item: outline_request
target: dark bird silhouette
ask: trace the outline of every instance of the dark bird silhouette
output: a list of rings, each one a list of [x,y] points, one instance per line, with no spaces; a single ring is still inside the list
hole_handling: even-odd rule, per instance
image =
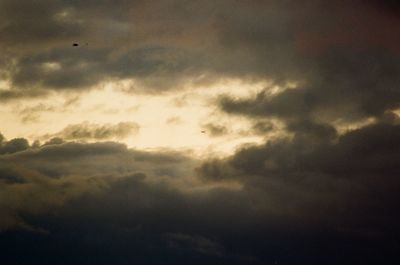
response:
[[[203,134],[207,132],[203,130],[200,132],[203,133]]]
[[[73,46],[76,47],[80,45],[77,43],[73,43],[72,47]]]

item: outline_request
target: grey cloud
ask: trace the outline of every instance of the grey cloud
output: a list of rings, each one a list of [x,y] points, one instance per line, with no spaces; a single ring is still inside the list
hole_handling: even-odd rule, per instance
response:
[[[330,54],[320,61],[314,77],[306,84],[294,89],[288,89],[275,95],[270,95],[267,90],[260,93],[253,98],[243,99],[237,99],[227,96],[220,98],[221,109],[229,113],[245,115],[252,117],[276,117],[287,121],[308,119],[320,122],[324,121],[329,123],[339,119],[349,122],[360,120],[369,117],[378,117],[387,111],[393,110],[399,107],[400,91],[397,87],[399,82],[400,64],[399,58],[391,56],[385,52],[380,52],[376,54],[357,52],[342,52]]]
[[[109,142],[92,144],[65,143],[52,145],[46,145],[5,156],[0,156],[0,213],[1,217],[0,226],[3,235],[18,233],[42,237],[37,231],[45,231],[43,235],[50,239],[61,224],[63,228],[59,236],[71,228],[71,223],[76,228],[68,234],[73,235],[78,231],[90,241],[92,236],[80,230],[90,231],[99,229],[105,232],[102,236],[108,237],[109,233],[125,234],[132,244],[136,244],[132,239],[136,236],[147,238],[141,244],[144,248],[156,246],[162,242],[161,248],[168,243],[164,235],[170,233],[179,233],[180,224],[187,224],[188,233],[192,232],[191,221],[199,218],[206,209],[203,205],[204,201],[201,196],[184,191],[186,186],[174,185],[175,181],[186,182],[197,162],[177,152],[145,152],[129,149],[123,145]],[[204,255],[213,255],[211,251],[219,251],[219,245],[199,235],[193,239],[192,246],[185,248],[198,254],[200,259]],[[80,219],[93,219],[88,230]],[[176,220],[176,224],[170,227],[163,225],[168,219]],[[189,210],[193,204],[199,211]],[[116,245],[122,244],[124,240],[116,240]],[[137,258],[148,252],[140,247],[143,251]],[[23,259],[31,255],[27,253],[21,258]],[[169,249],[174,253],[181,250]],[[69,257],[79,258],[76,254]],[[127,260],[134,257],[124,256]],[[218,220],[217,216],[212,218]]]
[[[208,124],[204,124],[202,127],[205,131],[208,134],[213,137],[223,136],[229,132],[228,128],[227,128],[223,125],[216,124],[212,123],[206,123]]]
[[[167,0],[154,3],[120,1],[116,3],[108,1],[82,3],[75,1],[37,1],[31,17],[15,15],[28,13],[32,4],[24,1],[18,4],[5,0],[1,2],[8,11],[2,17],[4,38],[19,43],[15,47],[2,40],[0,45],[7,47],[8,72],[12,82],[13,96],[22,93],[28,95],[39,88],[54,90],[65,89],[82,90],[104,81],[135,78],[138,85],[128,92],[154,92],[180,88],[189,80],[195,84],[230,77],[246,80],[267,80],[282,84],[288,81],[306,81],[305,95],[286,95],[298,105],[309,95],[318,102],[309,107],[311,112],[321,104],[345,103],[344,108],[350,108],[354,115],[374,114],[387,107],[395,107],[398,94],[393,87],[396,82],[398,58],[388,40],[391,30],[384,31],[385,36],[376,39],[369,33],[354,34],[350,30],[352,22],[344,10],[357,10],[370,4],[360,1],[341,4],[333,0],[324,6],[321,1],[314,1],[300,6],[293,1],[253,1],[247,2],[215,1],[204,1],[200,3]],[[372,30],[377,31],[387,23],[372,8],[370,20],[360,17],[359,27],[374,23]],[[21,40],[9,32],[19,32],[37,44]],[[71,47],[71,42],[88,42],[88,46]],[[59,67],[50,70],[43,66],[47,63],[58,63]],[[337,33],[337,27],[345,28],[344,37]],[[326,7],[334,11],[335,15],[325,13]],[[339,43],[355,43],[347,48]],[[395,97],[391,100],[383,96],[384,93]],[[361,96],[363,90],[368,90],[367,95]],[[381,106],[386,98],[388,106]],[[46,36],[35,34],[37,30]],[[380,80],[374,85],[373,80]],[[29,22],[30,27],[23,26]],[[352,33],[355,39],[349,38]]]
[[[2,152],[0,158],[0,183],[1,195],[0,214],[9,220],[15,220],[13,225],[10,221],[7,227],[0,227],[0,229],[5,229],[12,225],[17,227],[22,224],[31,227],[19,214],[45,214],[48,210],[60,207],[71,199],[87,194],[97,193],[118,182],[124,180],[135,179],[142,181],[158,176],[160,178],[180,178],[192,168],[196,162],[178,153],[169,152],[149,153],[127,149],[125,145],[110,142],[90,144],[66,143],[48,144],[33,148],[26,147],[12,150],[12,152]],[[17,140],[12,140],[1,145],[3,150],[8,151],[7,147]],[[26,143],[26,139],[22,139]]]
[[[82,31],[81,25],[74,19],[66,20],[58,19],[57,14],[63,11],[64,6],[61,1],[52,1],[42,0],[33,2],[24,0],[16,2],[5,0],[0,1],[1,11],[1,36],[1,46],[9,46],[26,47],[28,44],[34,47],[38,47],[38,44],[58,41],[67,40],[80,35]]]
[[[38,121],[43,113],[50,112],[56,112],[61,113],[72,108],[76,107],[80,98],[76,96],[71,98],[66,98],[64,103],[60,105],[61,104],[51,104],[37,103],[32,105],[30,104],[25,105],[23,101],[21,104],[16,106],[13,111],[17,114],[23,123],[27,123],[34,122]],[[27,96],[22,94],[15,97],[17,98]],[[38,96],[41,94],[37,95]]]
[[[10,154],[18,152],[23,151],[29,148],[29,144],[27,140],[23,138],[16,138],[8,141],[4,141],[4,137],[2,135],[1,137],[2,141],[0,141],[0,154]]]
[[[397,231],[398,172],[396,147],[400,130],[397,125],[379,123],[347,133],[334,141],[320,141],[310,145],[309,138],[301,136],[314,131],[323,139],[330,139],[332,132],[328,127],[305,124],[297,125],[300,136],[245,148],[228,158],[215,160],[199,167],[199,162],[178,152],[146,152],[127,148],[125,145],[111,142],[89,144],[65,142],[44,145],[10,154],[0,155],[0,212],[3,218],[0,227],[8,231],[0,241],[7,250],[16,244],[4,245],[16,233],[26,240],[19,241],[20,250],[27,250],[30,237],[39,239],[41,248],[47,249],[62,238],[73,254],[61,262],[80,262],[80,256],[75,251],[88,248],[95,249],[100,262],[124,263],[116,257],[122,255],[124,259],[140,263],[153,258],[156,264],[163,255],[177,263],[200,260],[206,263],[231,264],[260,264],[285,260],[290,264],[307,264],[306,249],[317,245],[345,253],[347,265],[359,259],[368,261],[354,252],[354,244],[370,242],[370,247],[382,246],[379,251],[366,255],[370,258],[392,255],[388,237]],[[326,260],[327,250],[320,250],[312,257],[318,261]],[[127,244],[141,250],[133,255],[125,251]],[[27,251],[23,259],[38,260],[32,252]],[[192,177],[196,167],[204,183]],[[231,182],[241,183],[242,189],[229,188]],[[55,250],[55,256],[48,255],[49,263],[59,257],[59,251]],[[335,256],[333,264],[343,262],[343,257]],[[17,232],[11,232],[15,228],[24,229]],[[42,235],[34,231],[48,231]],[[265,249],[275,249],[272,254]],[[114,242],[111,247],[105,242]],[[313,245],[312,240],[320,242]]]
[[[28,90],[6,89],[1,89],[0,92],[0,99],[2,102],[6,102],[18,99],[35,98],[42,96],[48,95],[47,91],[44,91],[40,89],[36,90],[26,89]]]
[[[117,4],[106,1],[96,4],[89,2],[84,4],[73,1],[37,1],[35,9],[31,16],[13,16],[19,13],[28,13],[32,4],[25,1],[17,4],[2,0],[6,10],[2,19],[5,26],[2,30],[4,38],[0,45],[7,47],[10,66],[8,70],[15,93],[20,93],[22,87],[32,91],[42,87],[50,90],[65,89],[84,89],[104,81],[128,78],[133,78],[150,92],[178,88],[188,80],[192,80],[196,83],[230,76],[259,77],[274,70],[280,57],[275,55],[280,42],[286,42],[289,33],[280,33],[287,30],[287,24],[283,9],[272,4],[272,9],[267,11],[251,4],[231,4],[230,1],[194,3],[175,1],[161,1],[157,3],[131,2],[121,1]],[[272,49],[264,56],[273,55],[275,59],[270,61],[259,60],[259,54],[248,53],[259,40],[266,40],[264,44]],[[244,36],[256,36],[257,34],[268,35],[249,39],[249,43],[240,43]],[[71,43],[81,40],[88,43],[88,46],[71,47]],[[46,69],[46,63],[58,63],[58,68]],[[205,34],[210,35],[207,39],[201,38]],[[274,41],[275,36],[281,36],[278,40]],[[150,23],[148,17],[153,17]],[[279,27],[272,26],[278,23]],[[260,45],[255,49],[259,51]]]
[[[387,225],[398,219],[397,206],[394,202],[398,200],[398,181],[397,176],[399,168],[396,162],[399,158],[395,150],[398,143],[399,126],[380,123],[349,132],[335,140],[330,140],[334,131],[325,127],[313,128],[311,134],[319,133],[324,141],[318,140],[318,136],[305,137],[309,128],[302,124],[302,129],[298,129],[294,138],[269,142],[262,146],[256,146],[244,148],[228,159],[208,161],[201,166],[198,171],[205,181],[217,182],[224,181],[239,181],[244,183],[247,191],[257,194],[253,197],[263,203],[266,211],[277,211],[275,207],[279,204],[279,212],[307,219],[309,221],[314,220],[318,223],[325,222],[336,227],[341,227],[350,231],[364,230],[367,236],[369,230],[382,235],[390,233],[387,229]]]
[[[284,122],[290,137],[270,141],[264,144],[244,147],[231,156],[202,163],[178,152],[143,152],[112,142],[87,144],[67,142],[57,137],[41,145],[30,146],[25,139],[0,140],[0,229],[5,230],[0,239],[5,264],[279,264],[391,264],[399,264],[399,165],[399,119],[394,112],[399,106],[399,89],[398,20],[388,13],[398,15],[393,1],[277,1],[107,1],[0,1],[1,78],[11,78],[11,90],[0,90],[0,101],[28,98],[68,89],[78,92],[103,82],[134,78],[143,88],[133,87],[126,92],[160,92],[179,88],[188,80],[205,83],[231,77],[249,81],[268,80],[274,85],[284,86],[289,81],[295,81],[299,87],[271,95],[268,89],[251,98],[234,98],[228,95],[219,100],[220,107],[225,112],[250,118],[256,132],[269,130],[261,123],[271,118]],[[60,137],[96,138],[111,134],[98,131],[100,127],[80,124],[60,133]],[[377,123],[339,135],[333,125],[337,121],[352,123],[368,118],[375,118]],[[89,44],[72,47],[72,41]]]
[[[69,125],[59,132],[50,137],[57,137],[62,138],[68,140],[95,140],[114,139],[118,139],[125,138],[129,136],[136,135],[141,127],[137,123],[131,122],[122,122],[115,124],[98,124],[86,122],[81,123]]]
[[[14,70],[11,71],[12,83],[17,87],[44,87],[57,90],[62,89],[67,89],[78,90],[95,85],[102,81],[117,80],[127,78],[137,78],[138,83],[140,83],[150,90],[149,92],[165,88],[170,88],[180,83],[186,78],[185,74],[192,77],[194,74],[190,67],[191,62],[197,62],[197,56],[189,51],[179,51],[175,48],[162,47],[158,46],[132,48],[132,49],[120,55],[110,48],[96,48],[84,47],[77,49],[72,47],[56,49],[49,52],[46,51],[37,55],[31,54],[20,58]],[[46,63],[56,63],[60,66],[54,69],[46,69]],[[130,90],[135,91],[136,87]]]
[[[26,107],[22,109],[18,110],[18,115],[19,115],[22,122],[24,123],[37,121],[40,117],[40,114],[43,112],[54,111],[57,109],[53,106],[48,106],[42,103],[39,103],[39,104],[32,106]]]
[[[368,118],[378,118],[386,112],[399,108],[399,80],[400,64],[398,52],[392,45],[396,38],[397,32],[390,24],[399,22],[382,16],[382,12],[372,8],[376,1],[358,1],[342,3],[331,1],[327,3],[320,1],[314,1],[300,7],[289,1],[282,5],[288,7],[292,12],[292,20],[283,21],[275,28],[280,35],[271,37],[271,42],[276,41],[280,51],[273,53],[283,62],[286,57],[279,52],[284,52],[291,55],[290,63],[274,63],[273,67],[277,72],[267,71],[263,73],[284,88],[286,82],[279,82],[281,76],[287,74],[281,80],[286,81],[290,80],[299,82],[295,89],[289,88],[277,94],[271,94],[268,88],[251,98],[235,98],[228,95],[220,99],[219,105],[223,111],[233,114],[245,115],[257,121],[266,118],[278,118],[288,123],[305,121],[331,124],[338,121],[350,123]],[[252,51],[262,54],[263,48],[267,54],[268,46],[264,45],[259,50],[257,44],[264,44],[264,40],[268,42],[267,34],[254,34],[254,38],[264,35],[265,39],[242,38],[246,44],[240,47],[253,47]],[[241,36],[234,34],[241,32],[231,28],[233,36]],[[261,57],[273,61],[274,55]],[[391,6],[390,2],[383,1],[382,6]],[[285,42],[278,36],[285,36],[285,29],[287,33]],[[353,23],[354,18],[358,18],[358,23]],[[380,37],[371,32],[380,32]],[[241,41],[232,41],[234,45]],[[369,27],[369,31],[362,30]],[[330,9],[334,12],[325,12]],[[288,10],[282,7],[282,11]],[[309,14],[304,16],[298,14]]]
[[[53,145],[62,144],[66,142],[61,138],[57,137],[53,137],[55,138],[52,138],[44,143],[43,146],[48,145]],[[40,146],[40,142],[38,142],[39,148]]]
[[[260,134],[262,135],[267,133],[273,131],[274,127],[273,123],[266,121],[258,121],[253,124],[252,129],[256,134]]]
[[[225,96],[220,98],[220,105],[223,111],[230,113],[236,114],[252,115],[257,117],[274,116],[281,118],[289,117],[298,115],[299,116],[304,116],[308,115],[309,109],[313,107],[309,104],[308,104],[304,90],[290,90],[272,97],[271,97],[264,91],[257,94],[255,98],[247,99],[235,99]]]

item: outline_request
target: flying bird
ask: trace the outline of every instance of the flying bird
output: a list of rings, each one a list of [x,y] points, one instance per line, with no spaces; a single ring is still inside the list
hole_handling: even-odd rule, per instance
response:
[[[76,47],[80,45],[78,43],[74,43],[73,42],[72,46]]]

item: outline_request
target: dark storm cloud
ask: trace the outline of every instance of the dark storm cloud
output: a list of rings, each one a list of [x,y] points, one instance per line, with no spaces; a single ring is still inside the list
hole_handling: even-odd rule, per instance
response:
[[[220,98],[219,105],[224,112],[246,116],[256,121],[268,118],[276,118],[288,124],[288,129],[293,130],[291,123],[311,123],[331,125],[334,121],[346,124],[371,118],[377,118],[399,107],[400,97],[400,52],[394,43],[398,42],[400,21],[386,14],[379,8],[391,5],[390,1],[379,4],[375,1],[311,1],[306,4],[297,5],[289,0],[281,10],[288,11],[292,14],[292,20],[273,28],[282,35],[287,29],[287,38],[283,41],[277,36],[271,37],[272,41],[278,41],[279,52],[274,52],[281,63],[285,57],[280,53],[291,54],[288,64],[273,63],[273,69],[278,72],[264,71],[264,74],[284,87],[285,83],[278,80],[291,80],[297,82],[297,88],[289,88],[277,94],[271,94],[268,88],[251,98],[235,98],[228,95]],[[264,56],[259,57],[274,62],[274,55],[267,56],[267,51],[272,49],[267,45],[257,46],[267,39],[265,34],[255,34],[253,38],[262,38],[254,41],[250,37],[242,38],[243,47],[252,47],[251,51],[260,54],[264,50]],[[239,37],[239,31],[232,28],[232,35]],[[239,44],[238,40],[232,44]],[[281,73],[288,75],[282,77]]]
[[[49,136],[52,137],[59,137],[68,140],[97,140],[110,139],[117,138],[115,139],[127,138],[125,137],[136,135],[141,127],[137,123],[131,122],[122,122],[115,124],[98,124],[86,122],[81,123],[69,125],[59,132]],[[50,138],[47,135],[46,138]]]
[[[89,144],[67,143],[60,141],[54,141],[41,146],[29,146],[26,139],[14,139],[9,141],[2,141],[1,145],[0,166],[1,176],[0,180],[1,198],[0,214],[8,222],[0,223],[0,229],[6,229],[10,227],[17,227],[24,223],[20,215],[45,213],[52,208],[61,206],[70,199],[88,193],[94,193],[106,188],[118,178],[126,179],[137,178],[141,181],[145,178],[150,179],[154,177],[179,178],[193,166],[194,161],[178,153],[170,152],[149,153],[127,149],[124,145],[111,142]],[[29,227],[28,223],[21,227]]]
[[[200,176],[207,182],[241,181],[244,185],[244,191],[250,194],[254,204],[264,210],[269,215],[279,215],[278,220],[285,222],[289,220],[314,224],[314,229],[299,229],[311,236],[319,226],[331,227],[334,231],[321,242],[331,241],[331,248],[337,249],[338,244],[344,243],[347,238],[360,239],[359,246],[366,249],[365,242],[375,242],[382,245],[381,250],[390,250],[391,239],[399,236],[400,230],[397,224],[400,217],[398,204],[400,183],[398,177],[400,169],[398,162],[400,158],[398,152],[400,129],[398,125],[384,124],[376,124],[347,133],[333,141],[321,141],[314,135],[318,130],[323,138],[332,138],[332,131],[323,127],[311,129],[313,135],[307,135],[310,129],[303,125],[296,132],[294,138],[268,142],[264,145],[244,148],[228,159],[208,161],[198,169]],[[390,264],[394,264],[391,255],[385,256],[375,252],[367,257],[372,259],[364,262],[373,264],[372,260],[384,259]],[[329,264],[344,263],[339,259]],[[353,254],[346,254],[346,258],[353,259]],[[319,236],[326,233],[319,231]]]
[[[61,248],[71,253],[70,258],[60,260],[59,264],[70,263],[71,259],[80,262],[83,256],[73,254],[77,249],[68,247],[70,240],[75,241],[78,234],[83,235],[86,239],[81,238],[80,243],[72,245],[85,248],[103,249],[105,241],[93,238],[94,232],[104,239],[118,235],[123,236],[113,241],[112,246],[104,248],[107,258],[101,254],[100,264],[110,262],[110,257],[117,263],[128,261],[143,262],[150,259],[158,263],[161,256],[169,257],[178,262],[185,260],[199,260],[217,262],[225,264],[240,264],[243,258],[234,251],[225,252],[224,243],[220,237],[231,229],[224,227],[225,217],[229,216],[241,225],[250,221],[240,216],[234,207],[238,206],[247,212],[246,202],[240,200],[241,196],[238,192],[223,189],[190,191],[190,187],[186,183],[192,174],[197,162],[179,153],[173,152],[144,152],[128,149],[123,145],[110,142],[90,144],[66,143],[49,144],[10,154],[0,156],[0,207],[2,238],[0,243],[4,251],[13,245],[7,235],[19,234],[23,237],[30,236],[39,239],[42,250],[48,247],[46,240],[53,241],[53,236],[65,238],[66,245]],[[30,254],[38,253],[34,248],[26,248],[28,240],[22,240],[20,247],[27,252],[18,258],[12,251],[5,258],[7,264],[13,264],[17,259],[32,263],[39,261]],[[117,257],[125,251],[125,243],[135,247],[139,252]],[[54,257],[50,251],[42,260],[45,264],[59,255],[57,250]],[[216,232],[221,229],[225,230],[222,235]]]
[[[382,51],[375,54],[368,52],[346,52],[340,51],[336,53],[332,52],[318,63],[319,68],[314,78],[304,85],[294,89],[288,89],[275,95],[271,95],[266,91],[261,92],[253,98],[243,99],[237,99],[229,97],[221,97],[220,104],[222,110],[235,114],[242,114],[257,117],[276,117],[285,120],[310,118],[315,119],[322,118],[329,122],[339,118],[344,120],[353,121],[368,117],[377,117],[388,111],[398,108],[400,100],[400,58]]]
[[[27,47],[31,46],[37,48],[39,44],[51,45],[51,42],[56,42],[67,41],[73,37],[79,36],[82,32],[82,28],[78,20],[72,19],[63,19],[59,16],[65,6],[59,0],[53,1],[44,0],[34,1],[23,0],[17,2],[13,1],[3,0],[0,3],[1,24],[0,33],[1,31],[0,45],[8,50],[12,50],[15,46],[20,47]]]
[[[286,212],[310,220],[314,220],[320,224],[325,222],[335,226],[357,233],[375,233],[387,236],[391,229],[397,234],[399,230],[395,223],[399,219],[397,206],[399,181],[397,177],[400,169],[397,164],[400,158],[397,151],[399,144],[400,127],[396,125],[384,124],[380,123],[349,132],[333,141],[334,132],[329,128],[322,126],[316,128],[312,125],[300,125],[292,139],[285,139],[269,142],[262,146],[256,146],[244,148],[231,157],[224,160],[216,160],[203,164],[198,170],[201,176],[208,181],[219,181],[238,180],[244,183],[246,188],[258,195],[266,208],[279,206],[279,211]]]
[[[174,264],[195,261],[211,264],[261,264],[277,262],[291,264],[316,264],[327,260],[327,256],[333,255],[328,264],[353,264],[357,260],[369,265],[384,257],[388,264],[395,264],[398,247],[390,238],[398,234],[398,173],[400,127],[396,125],[379,123],[347,133],[336,140],[313,142],[314,137],[303,137],[313,131],[323,139],[331,139],[333,133],[323,126],[317,128],[307,124],[297,124],[299,133],[291,140],[285,139],[242,149],[229,158],[203,164],[197,170],[206,187],[192,178],[198,162],[176,152],[143,152],[112,142],[91,144],[55,142],[0,156],[0,206],[2,237],[0,244],[7,252],[6,258],[13,264],[18,260],[31,264],[40,261],[49,264],[64,257],[58,264],[82,263],[86,256],[99,264],[132,262],[141,263],[146,262]],[[243,184],[243,189],[229,189],[230,181]],[[17,259],[15,248],[26,253]],[[208,187],[222,182],[229,186]],[[366,249],[375,249],[374,252],[359,254]],[[51,247],[57,243],[63,251]],[[22,240],[10,240],[16,236]],[[44,249],[49,252],[42,256]],[[343,255],[335,256],[336,251]],[[35,239],[40,248],[36,248]]]
[[[122,1],[118,3],[107,1],[98,2],[55,1],[17,2],[4,0],[0,3],[4,6],[1,27],[2,39],[0,43],[6,52],[8,75],[12,83],[13,90],[19,91],[23,88],[30,88],[24,91],[40,89],[83,89],[97,84],[102,81],[117,80],[127,78],[135,78],[138,83],[151,91],[178,88],[188,80],[196,82],[205,82],[225,77],[262,78],[266,75],[283,71],[276,70],[278,64],[286,67],[293,53],[287,48],[292,45],[287,43],[291,38],[288,28],[288,20],[282,7],[273,3],[232,3],[228,1],[195,3],[176,1],[162,1],[151,3]],[[266,47],[267,53],[262,52],[265,57],[274,57],[267,61],[259,59],[261,47]],[[72,42],[81,42],[78,47],[73,47]],[[52,63],[56,68],[45,67]]]
[[[18,87],[28,87],[32,86],[52,88],[53,89],[81,89],[96,84],[101,81],[106,81],[117,80],[125,78],[139,78],[143,85],[148,84],[153,89],[157,89],[162,88],[162,81],[167,87],[175,83],[174,79],[180,80],[183,78],[177,72],[183,73],[189,68],[190,60],[196,61],[196,55],[194,55],[179,51],[173,48],[153,46],[151,47],[133,48],[129,51],[119,54],[112,55],[116,52],[112,49],[95,49],[84,47],[77,49],[70,47],[48,52],[44,52],[36,56],[31,54],[25,57],[21,57],[16,66],[15,70],[11,71],[13,84]],[[53,69],[46,67],[46,63],[55,63],[58,65]]]
[[[2,0],[2,7],[0,44],[5,52],[3,65],[7,65],[7,71],[12,84],[13,95],[30,94],[32,90],[43,88],[52,90],[65,89],[84,89],[105,81],[134,78],[139,85],[128,91],[152,92],[170,89],[179,89],[184,82],[203,83],[227,77],[233,77],[245,80],[271,80],[283,84],[287,81],[307,81],[319,91],[324,91],[331,74],[339,81],[330,86],[337,86],[345,92],[351,84],[346,84],[347,76],[335,76],[349,70],[348,75],[361,74],[371,80],[381,73],[381,69],[373,70],[377,64],[389,68],[398,61],[392,52],[398,51],[391,38],[397,38],[396,21],[387,20],[380,12],[379,8],[366,1],[331,2],[317,1],[301,4],[290,1],[249,1],[245,2],[219,1],[204,1],[200,3],[169,0],[148,3],[144,1],[103,1],[99,2],[61,1],[14,1]],[[364,70],[356,71],[357,65],[364,66]],[[53,62],[54,68],[45,67]],[[71,46],[76,42],[80,43],[78,47]],[[332,66],[319,65],[326,62]],[[382,6],[391,6],[390,1]],[[369,54],[366,59],[361,59],[365,54]],[[389,51],[383,55],[382,50]],[[333,12],[327,13],[327,8]],[[370,54],[375,49],[379,51]]]

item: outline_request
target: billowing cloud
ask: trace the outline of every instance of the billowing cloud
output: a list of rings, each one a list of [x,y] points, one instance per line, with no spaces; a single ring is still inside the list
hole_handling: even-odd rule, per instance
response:
[[[352,131],[342,136],[336,136],[323,128],[309,128],[305,131],[299,129],[293,138],[269,142],[262,146],[253,146],[244,148],[228,159],[208,161],[197,170],[205,181],[217,182],[237,180],[245,184],[245,189],[254,192],[254,198],[259,199],[260,206],[268,211],[292,215],[319,223],[328,223],[337,229],[342,228],[354,233],[360,233],[366,236],[373,234],[383,236],[388,235],[387,225],[397,218],[397,192],[398,182],[397,175],[399,169],[397,165],[398,155],[394,149],[398,144],[400,130],[398,125],[377,124]]]
[[[368,117],[378,117],[386,111],[394,110],[399,107],[400,91],[397,85],[399,81],[400,66],[399,59],[384,53],[374,55],[363,53],[342,53],[332,55],[320,62],[320,67],[315,77],[320,80],[311,80],[305,84],[293,89],[288,89],[280,93],[271,95],[267,90],[261,92],[253,98],[243,99],[236,99],[229,97],[222,97],[220,101],[221,108],[227,112],[262,117],[276,117],[287,120],[296,119],[310,119],[331,122],[338,119],[353,121]]]
[[[0,187],[2,200],[0,210],[1,214],[9,223],[2,224],[1,229],[24,224],[19,213],[23,215],[45,213],[54,207],[59,207],[72,198],[103,190],[119,179],[137,179],[141,181],[157,176],[164,178],[179,178],[183,173],[192,167],[194,162],[178,153],[169,152],[149,153],[131,150],[127,149],[124,145],[110,142],[89,144],[69,143],[61,141],[52,141],[40,146],[29,146],[27,140],[23,138],[2,142],[1,147]]]
[[[29,148],[29,144],[27,140],[23,138],[17,138],[7,141],[5,140],[3,135],[0,134],[0,154],[9,154],[25,150]]]
[[[324,127],[314,127],[310,125],[299,125],[293,138],[275,140],[260,146],[246,146],[231,157],[201,163],[177,152],[145,152],[127,148],[123,145],[111,142],[86,144],[82,143],[56,142],[1,155],[0,164],[2,198],[0,210],[3,217],[1,224],[2,230],[19,228],[24,237],[31,234],[48,242],[56,242],[61,235],[79,244],[67,247],[74,251],[84,248],[104,249],[103,258],[123,255],[125,259],[138,262],[150,259],[149,252],[165,255],[177,262],[180,258],[228,264],[255,264],[278,261],[291,263],[296,260],[306,264],[309,260],[306,249],[313,246],[310,236],[324,248],[315,253],[312,260],[323,261],[330,251],[340,251],[351,261],[390,256],[394,253],[389,238],[397,231],[398,157],[397,150],[400,127],[389,123],[377,123],[339,136]],[[381,247],[376,252],[362,255],[355,254],[353,244],[361,244],[359,249]],[[142,254],[129,255],[121,247],[126,244],[138,246]],[[265,253],[265,245],[282,252],[276,253]],[[108,248],[106,242],[112,239],[115,248]],[[80,255],[73,255],[68,261],[81,259]],[[333,262],[343,261],[339,255]],[[82,234],[89,241],[81,241]],[[18,244],[25,249],[28,245]]]

